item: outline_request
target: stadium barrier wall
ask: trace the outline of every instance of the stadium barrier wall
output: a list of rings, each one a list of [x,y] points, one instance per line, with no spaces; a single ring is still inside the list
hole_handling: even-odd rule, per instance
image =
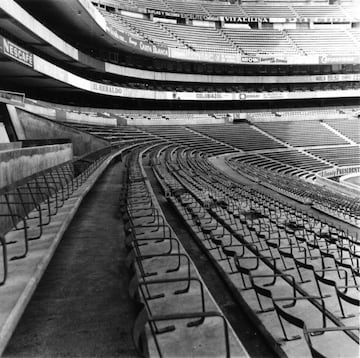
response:
[[[8,0],[0,6],[7,14],[26,27],[28,31],[38,36],[44,41],[65,55],[100,71],[137,78],[144,78],[161,80],[205,82],[204,76],[207,82],[221,83],[225,82],[232,83],[238,82],[251,83],[255,82],[260,83],[277,83],[281,81],[292,83],[354,81],[359,80],[359,74],[324,75],[308,76],[290,76],[285,79],[280,76],[224,76],[210,76],[168,73],[139,70],[97,60],[83,53],[61,39],[35,19],[12,0]],[[206,52],[196,52],[163,46],[157,46],[132,38],[129,34],[121,33],[108,24],[104,18],[92,4],[89,0],[77,0],[104,34],[117,40],[124,48],[128,50],[132,47],[142,53],[150,52],[155,55],[170,57],[176,59],[183,59],[203,62],[240,63],[248,65],[259,64],[276,65],[303,64],[307,63],[322,64],[360,63],[360,56],[334,55],[294,56],[245,56],[241,54],[225,54]],[[15,46],[9,40],[3,39],[4,46]]]
[[[15,182],[23,179],[39,172],[71,160],[73,158],[72,143],[65,143],[63,144],[59,144],[25,148],[13,148],[15,145],[8,149],[0,151],[0,189]],[[16,142],[16,146],[22,144]]]
[[[74,156],[81,156],[90,152],[96,151],[109,145],[109,142],[99,137],[86,133],[39,115],[37,115],[16,107],[9,112],[13,125],[18,134],[19,130],[21,135],[17,135],[19,140],[44,139],[63,139],[65,138],[70,139],[73,144],[73,150]]]
[[[325,178],[324,178],[317,176],[316,180],[316,184],[322,185],[334,190],[347,194],[351,196],[359,196],[359,188],[358,188],[354,186],[348,185],[349,183],[344,182],[340,179],[341,183]]]
[[[88,80],[65,70],[22,48],[4,37],[0,36],[0,41],[4,43],[3,49],[0,48],[5,56],[20,63],[24,66],[31,68],[35,71],[44,75],[82,90],[98,94],[102,94],[116,97],[131,98],[137,98],[157,100],[210,101],[254,101],[292,99],[290,100],[303,99],[330,98],[344,97],[342,98],[360,97],[360,89],[328,90],[283,92],[279,91],[265,92],[234,92],[230,93],[226,92],[186,92],[137,89],[110,85]],[[6,49],[7,47],[12,48],[11,54]]]

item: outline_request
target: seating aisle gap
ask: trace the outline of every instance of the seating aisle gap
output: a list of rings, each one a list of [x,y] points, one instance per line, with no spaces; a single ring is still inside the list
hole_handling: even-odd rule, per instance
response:
[[[259,332],[239,305],[224,281],[215,268],[193,238],[181,219],[177,214],[169,203],[162,194],[160,186],[155,177],[153,172],[148,163],[144,163],[145,170],[155,194],[167,220],[178,237],[181,243],[195,264],[203,280],[227,319],[251,356],[256,357],[270,358],[276,356]]]
[[[128,272],[124,263],[126,252],[122,238],[123,232],[123,222],[117,215],[119,208],[119,199],[123,166],[121,162],[111,163],[82,203],[73,221],[64,235],[55,254],[37,288],[4,353],[4,357],[16,357],[20,356],[33,357],[110,357],[119,356],[138,357],[132,342],[131,330],[135,315],[133,302],[128,295]]]

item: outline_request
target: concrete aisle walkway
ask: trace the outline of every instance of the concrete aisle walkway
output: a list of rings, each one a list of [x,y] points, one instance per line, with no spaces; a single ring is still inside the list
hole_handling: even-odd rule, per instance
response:
[[[134,318],[134,306],[128,295],[128,273],[124,263],[126,252],[123,242],[123,232],[122,221],[117,218],[119,193],[121,186],[120,180],[122,167],[122,163],[115,163],[105,171],[83,202],[77,214],[65,234],[60,244],[4,353],[4,357],[113,357],[117,356],[136,357],[131,338],[131,329]]]

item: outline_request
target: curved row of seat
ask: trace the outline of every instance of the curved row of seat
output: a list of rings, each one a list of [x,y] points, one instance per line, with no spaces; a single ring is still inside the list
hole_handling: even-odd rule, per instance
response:
[[[235,160],[242,165],[250,169],[254,167],[254,177],[258,173],[256,172],[257,168],[262,168],[276,173],[280,173],[306,179],[315,180],[315,174],[309,169],[314,168],[314,164],[310,167],[306,166],[302,156],[300,160],[294,161],[290,160],[287,155],[289,153],[296,153],[300,154],[298,151],[288,151],[269,153],[257,154],[259,153],[249,154],[245,154],[241,156],[233,157],[232,160]],[[284,158],[284,161],[280,160]]]
[[[214,156],[236,152],[237,148],[247,152],[246,154],[234,156],[228,163],[250,176],[252,180],[261,181],[270,188],[292,197],[301,202],[311,202],[315,205],[321,205],[321,209],[352,224],[358,225],[359,215],[359,204],[356,198],[347,198],[340,194],[333,193],[317,185],[309,185],[309,182],[315,182],[317,178],[316,174],[325,170],[340,168],[345,165],[358,166],[358,147],[350,144],[350,139],[333,132],[319,121],[271,122],[258,123],[254,126],[244,123],[232,125],[207,125],[175,126],[156,125],[137,127],[124,126],[120,127],[83,125],[75,124],[79,128],[114,141],[145,140],[151,141],[161,139],[204,152]],[[360,121],[354,120],[332,120],[332,126],[340,126],[342,122],[350,121],[356,134]],[[280,139],[286,139],[294,145],[304,144],[304,150],[292,149],[287,149]],[[330,138],[332,143],[348,143],[348,146],[338,145],[328,146]],[[317,137],[315,133],[322,133],[322,137]],[[278,140],[270,135],[278,136]],[[293,128],[298,130],[295,135]],[[312,129],[318,129],[314,134]]]
[[[358,147],[350,144],[352,140],[337,131],[333,132],[319,121],[309,120],[311,121],[295,121],[257,123],[255,127],[246,122],[233,125],[207,125],[175,126],[156,125],[137,127],[124,126],[120,127],[81,125],[77,124],[77,127],[115,141],[126,140],[152,140],[161,138],[167,141],[205,152],[211,155],[219,155],[237,152],[237,148],[246,151],[246,155],[234,157],[230,162],[240,168],[254,179],[256,177],[276,190],[284,190],[301,201],[306,201],[310,199],[315,202],[322,203],[332,209],[332,215],[339,210],[340,217],[348,217],[347,221],[354,223],[357,219],[355,199],[350,203],[344,202],[342,196],[333,194],[338,204],[334,206],[335,202],[328,199],[328,192],[323,193],[317,185],[307,194],[307,183],[297,179],[300,178],[312,181],[316,181],[316,173],[347,165],[354,166],[358,165]],[[360,123],[357,119],[351,120],[340,120],[332,120],[330,124],[336,128],[343,122],[351,121],[355,136]],[[285,150],[285,144],[280,139],[287,140],[292,144],[305,146],[303,150],[293,149],[287,144],[290,149]],[[328,146],[330,138],[334,146]],[[318,137],[315,133],[321,133],[323,137]],[[296,136],[292,131],[297,128]],[[311,131],[316,127],[316,132]]]
[[[278,342],[288,356],[317,357],[356,356],[359,349],[359,270],[359,238],[308,213],[297,209],[252,187],[236,183],[210,165],[205,156],[197,151],[173,145],[160,151],[153,166],[169,198],[217,265],[232,287],[253,312],[254,318],[273,342]]]
[[[1,189],[0,194],[0,225],[2,232],[0,232],[0,240],[2,247],[0,259],[0,293],[1,297],[0,314],[0,356],[4,350],[23,312],[47,267],[66,229],[83,199],[108,164],[115,152],[123,151],[124,148],[109,147],[92,153],[82,158],[53,167]]]
[[[200,125],[188,126],[204,135],[208,136],[242,150],[246,151],[271,149],[285,148],[284,144],[269,137],[257,130],[257,128],[246,123],[238,123],[235,125],[214,124],[208,125]]]
[[[144,142],[154,140],[154,136],[141,130],[141,129],[129,126],[115,126],[96,124],[89,124],[78,122],[66,122],[65,124],[82,131],[84,131],[93,135],[99,137],[108,141],[112,144],[122,144],[140,142]]]
[[[298,355],[330,356],[338,354],[350,355],[358,349],[359,261],[359,237],[287,204],[251,187],[234,183],[208,163],[203,152],[211,156],[226,153],[230,147],[220,149],[219,142],[195,131],[192,127],[152,126],[140,128],[143,133],[149,133],[160,142],[150,151],[152,165],[164,191],[212,258],[222,270],[224,277],[252,310],[265,336],[273,331],[272,342],[281,342],[282,349],[291,357],[294,352]],[[136,274],[130,290],[143,304],[134,331],[134,339],[140,351],[149,350],[161,354],[169,349],[174,322],[179,318],[176,314],[172,323],[165,317],[166,324],[159,326],[156,320],[162,311],[157,311],[156,300],[161,307],[172,308],[163,302],[164,296],[152,298],[165,290],[160,283],[150,292],[145,281],[155,276],[172,274],[172,258],[158,258],[156,254],[174,252],[177,240],[165,237],[170,231],[159,225],[162,221],[155,198],[150,188],[138,154],[134,155],[129,165],[129,180],[123,195],[130,193],[129,201],[124,199],[121,207],[126,223],[127,243],[130,250],[129,261]],[[272,186],[283,193],[294,191],[293,196],[303,202],[309,201],[338,209],[348,213],[348,219],[358,219],[359,202],[335,195],[331,200],[328,192],[301,180],[280,175],[276,178],[273,172],[248,166],[248,175]],[[332,339],[346,341],[346,349],[340,352],[332,344]],[[172,297],[175,283],[165,284],[171,292],[165,294],[166,298]],[[145,349],[140,338],[147,332],[149,346]],[[182,263],[182,255],[174,255],[177,264]],[[186,333],[190,327],[179,325]],[[339,200],[337,207],[333,204],[334,197]],[[143,154],[143,159],[147,165],[148,157]],[[163,266],[162,260],[167,260],[168,264]],[[296,332],[296,341],[291,340]]]
[[[282,121],[262,122],[256,123],[257,127],[275,137],[295,147],[300,147],[324,145],[344,145],[349,144],[349,142],[332,131],[319,120],[297,120],[293,121]],[[341,122],[341,119],[333,122],[336,123]],[[343,121],[347,123],[347,120]]]
[[[134,276],[130,284],[130,293],[140,306],[133,330],[134,343],[142,356],[158,356],[162,357],[175,356],[199,356],[248,357],[248,354],[234,334],[206,287],[190,258],[184,250],[181,243],[172,229],[167,222],[150,185],[145,171],[142,162],[147,150],[156,150],[156,145],[148,145],[146,149],[133,151],[127,163],[127,172],[123,181],[124,186],[120,203],[120,209],[125,225],[126,245],[129,250],[128,260],[128,267],[132,269]]]
[[[360,44],[358,40],[358,34],[350,29],[329,28],[323,29],[312,29],[304,28],[283,30],[273,29],[253,29],[243,23],[241,28],[229,27],[217,28],[213,22],[213,26],[194,26],[168,22],[155,21],[141,18],[121,15],[117,13],[107,11],[100,9],[102,14],[109,24],[121,31],[128,33],[141,40],[147,40],[155,44],[195,51],[205,52],[240,53],[248,55],[264,55],[264,54],[297,56],[346,54],[351,55],[358,55],[360,51]]]
[[[329,5],[328,1],[322,0],[318,0],[317,3],[303,4],[306,1],[300,1],[300,4],[290,0],[283,0],[280,5],[278,0],[267,0],[267,2],[253,0],[243,1],[241,5],[236,3],[231,3],[223,1],[190,1],[160,0],[100,0],[100,3],[113,6],[116,8],[122,8],[122,6],[134,8],[158,10],[183,14],[192,14],[200,16],[222,16],[245,17],[250,17],[291,18],[352,18],[355,7],[355,3],[344,4],[344,6],[334,5]]]
[[[356,197],[351,197],[348,195],[342,194],[311,182],[316,179],[313,173],[300,172],[295,168],[282,172],[278,172],[273,166],[270,170],[265,166],[257,166],[250,163],[243,163],[240,156],[228,159],[228,164],[238,171],[252,178],[252,180],[260,181],[261,184],[301,202],[315,206],[331,215],[336,217],[353,225],[360,226],[360,199]],[[300,177],[307,179],[307,181],[301,179]]]

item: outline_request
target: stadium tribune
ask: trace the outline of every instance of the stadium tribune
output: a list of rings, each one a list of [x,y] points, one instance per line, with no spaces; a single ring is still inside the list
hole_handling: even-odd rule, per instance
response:
[[[360,255],[360,3],[356,0],[7,0],[0,2],[0,355],[7,357],[311,357],[359,357]]]

